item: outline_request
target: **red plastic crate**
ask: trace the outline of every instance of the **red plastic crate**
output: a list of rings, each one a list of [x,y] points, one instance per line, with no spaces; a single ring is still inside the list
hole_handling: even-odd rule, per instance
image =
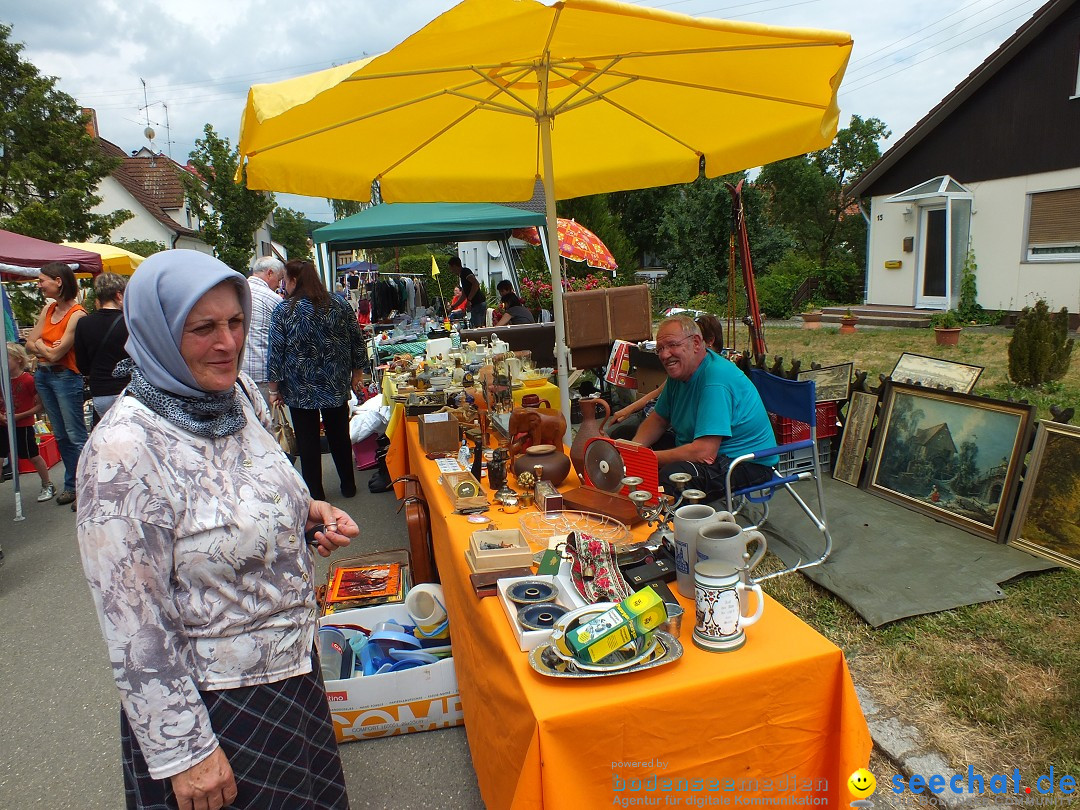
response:
[[[770,414],[770,418],[779,444],[785,444],[810,439],[810,429],[807,423]],[[837,434],[837,403],[832,401],[817,403],[816,408],[817,430],[818,439],[828,438]]]
[[[61,461],[57,443],[53,434],[42,434],[37,437],[38,451],[45,461],[47,467],[51,468]],[[29,461],[24,459],[19,459],[19,472],[23,474],[35,473],[34,465]]]

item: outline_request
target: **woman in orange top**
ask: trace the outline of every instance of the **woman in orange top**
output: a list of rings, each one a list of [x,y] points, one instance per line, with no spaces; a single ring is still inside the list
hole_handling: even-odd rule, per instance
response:
[[[26,340],[26,349],[40,360],[35,376],[35,385],[49,420],[65,469],[64,486],[56,502],[61,505],[75,502],[75,474],[81,450],[87,439],[84,413],[83,378],[76,366],[73,347],[76,323],[88,313],[77,301],[77,285],[73,271],[65,263],[55,262],[42,266],[38,279],[38,291],[53,302],[46,305]]]

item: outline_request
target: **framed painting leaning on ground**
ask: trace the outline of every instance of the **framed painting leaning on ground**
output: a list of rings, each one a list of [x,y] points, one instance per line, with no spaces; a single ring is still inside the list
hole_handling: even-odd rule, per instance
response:
[[[815,381],[816,402],[842,401],[848,398],[853,367],[853,362],[799,372],[796,378],[800,381],[811,380]]]
[[[849,405],[843,433],[834,465],[833,478],[857,487],[864,462],[870,434],[874,421],[878,398],[875,394],[853,391]]]
[[[886,387],[866,488],[875,494],[988,539],[1003,542],[1034,415],[1032,406],[890,382]]]
[[[1009,534],[1010,544],[1070,567],[1080,570],[1080,427],[1048,421],[1040,422],[1022,488],[1019,502]]]
[[[889,377],[900,384],[908,382],[933,388],[939,386],[952,389],[960,393],[969,393],[983,370],[983,367],[903,352]]]

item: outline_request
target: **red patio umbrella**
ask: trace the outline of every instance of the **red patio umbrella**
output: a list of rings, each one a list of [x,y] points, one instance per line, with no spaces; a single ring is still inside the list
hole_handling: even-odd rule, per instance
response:
[[[572,261],[583,262],[592,267],[613,271],[618,267],[609,249],[591,230],[571,219],[559,218],[557,222],[557,228],[560,256]],[[512,235],[533,245],[539,246],[541,242],[536,228],[513,229]]]
[[[98,254],[76,248],[67,247],[50,242],[11,232],[0,230],[0,279],[7,281],[32,280],[37,277],[39,269],[46,264],[56,261],[74,265],[75,272],[96,275],[102,273],[102,257]]]

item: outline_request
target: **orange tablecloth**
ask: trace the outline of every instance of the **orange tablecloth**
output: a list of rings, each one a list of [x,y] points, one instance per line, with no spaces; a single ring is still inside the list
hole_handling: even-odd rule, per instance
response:
[[[842,651],[768,596],[763,618],[747,630],[748,644],[736,653],[704,653],[692,644],[693,606],[686,600],[681,641],[686,652],[675,664],[642,673],[577,681],[544,677],[530,669],[497,598],[477,599],[470,586],[464,552],[474,525],[455,513],[437,479],[438,469],[419,452],[416,424],[406,424],[408,465],[422,483],[429,502],[435,550],[451,622],[456,668],[470,748],[482,795],[488,808],[597,808],[615,805],[703,807],[738,803],[737,796],[817,798],[804,804],[835,807],[848,805],[847,776],[868,762],[871,742]],[[517,518],[494,511],[489,512],[500,528],[517,527]]]

